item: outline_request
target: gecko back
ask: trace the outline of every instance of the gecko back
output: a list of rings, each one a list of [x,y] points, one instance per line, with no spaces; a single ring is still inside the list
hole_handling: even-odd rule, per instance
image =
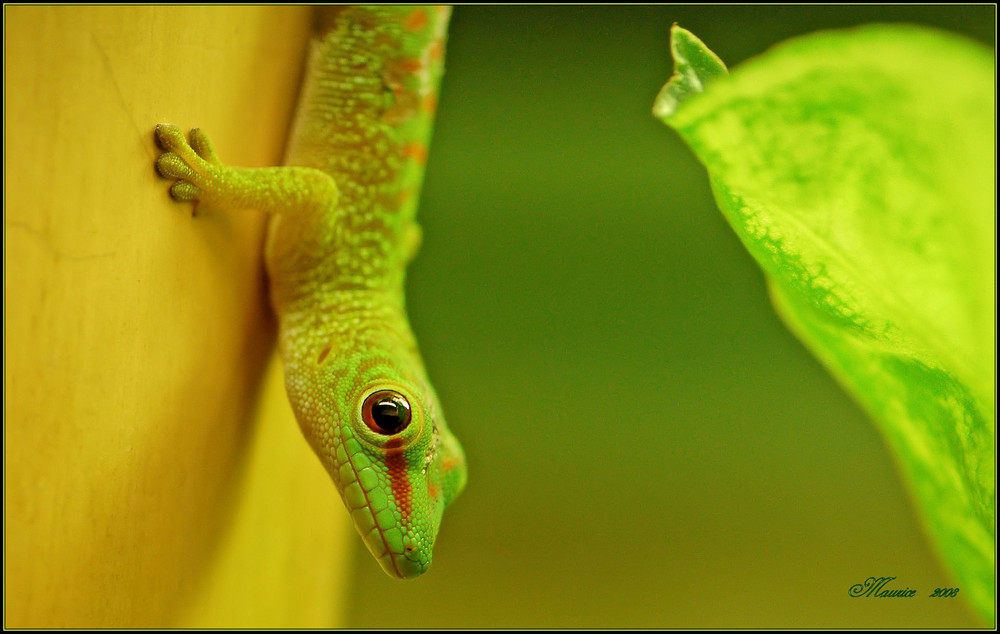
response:
[[[280,345],[286,369],[286,386],[302,430],[336,483],[367,546],[388,574],[406,579],[426,571],[444,508],[461,491],[467,478],[461,446],[447,428],[437,397],[428,379],[405,312],[404,288],[405,268],[420,243],[420,232],[415,218],[442,69],[449,8],[384,6],[325,9],[321,37],[314,41],[286,163],[319,169],[332,177],[338,191],[336,205],[299,218],[283,213],[272,218],[267,262],[272,281],[272,300],[281,324]]]

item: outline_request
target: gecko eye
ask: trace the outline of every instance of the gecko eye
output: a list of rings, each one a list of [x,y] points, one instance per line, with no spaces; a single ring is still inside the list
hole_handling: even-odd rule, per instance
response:
[[[389,390],[380,390],[369,395],[365,400],[362,406],[362,418],[369,428],[381,435],[394,435],[407,427],[411,419],[411,408],[409,403],[403,395],[397,392]]]

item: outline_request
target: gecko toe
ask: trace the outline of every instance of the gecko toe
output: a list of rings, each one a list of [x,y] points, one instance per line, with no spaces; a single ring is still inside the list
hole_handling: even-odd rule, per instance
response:
[[[174,179],[191,179],[195,176],[195,172],[186,164],[180,156],[172,152],[168,152],[161,155],[156,161],[156,168],[162,177]]]
[[[175,200],[182,201],[191,201],[200,199],[201,192],[197,187],[189,182],[181,180],[173,184],[170,189],[170,194]]]
[[[200,128],[192,128],[190,135],[190,145],[199,156],[210,163],[217,165],[221,165],[221,161],[215,151],[212,143],[207,134]]]
[[[166,150],[170,151],[182,146],[187,145],[183,134],[178,126],[171,124],[158,124],[155,128],[154,133],[158,146]]]

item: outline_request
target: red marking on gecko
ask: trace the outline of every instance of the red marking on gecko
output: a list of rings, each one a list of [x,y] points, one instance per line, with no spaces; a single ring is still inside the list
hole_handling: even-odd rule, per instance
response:
[[[441,467],[442,471],[448,471],[456,467],[461,465],[463,461],[457,458],[446,458],[442,460]]]
[[[402,147],[402,152],[404,156],[415,161],[421,165],[425,165],[428,153],[426,145],[419,143],[412,143]]]
[[[395,66],[395,69],[402,72],[414,74],[420,71],[423,67],[423,62],[419,59],[414,59],[402,59],[397,62]]]
[[[405,523],[412,510],[411,501],[412,491],[407,472],[407,462],[404,452],[392,449],[396,442],[385,445],[390,451],[386,456],[386,462],[391,490],[396,507],[401,514]]]
[[[437,105],[437,97],[435,93],[430,93],[425,96],[422,102],[421,106],[424,113],[428,115],[432,115],[435,113]]]
[[[429,50],[429,56],[431,60],[437,62],[442,60],[444,56],[444,45],[442,40],[437,40],[433,42]]]
[[[403,26],[407,31],[414,32],[420,31],[428,25],[429,19],[425,10],[421,9],[417,9],[408,15],[403,23]]]

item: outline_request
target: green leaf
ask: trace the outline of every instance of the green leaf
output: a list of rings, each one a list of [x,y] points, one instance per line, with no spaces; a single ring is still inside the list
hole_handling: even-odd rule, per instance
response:
[[[875,25],[843,31],[819,33],[787,42],[740,66],[727,78],[705,60],[717,59],[697,38],[675,25],[672,46],[677,72],[657,98],[654,113],[678,131],[708,169],[717,204],[766,275],[776,309],[788,326],[872,416],[889,444],[921,510],[926,527],[957,578],[961,592],[991,623],[994,619],[995,511],[995,84],[992,51],[967,40],[928,28]]]

